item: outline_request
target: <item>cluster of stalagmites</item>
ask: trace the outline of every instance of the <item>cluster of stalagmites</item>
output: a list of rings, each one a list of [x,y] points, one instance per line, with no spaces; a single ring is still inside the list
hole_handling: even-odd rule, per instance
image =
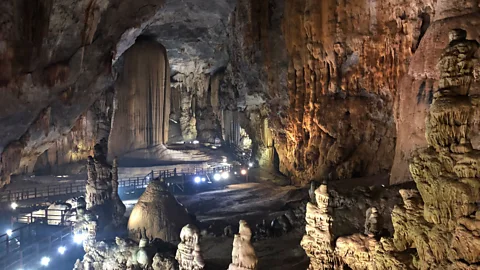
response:
[[[150,241],[144,238],[140,239],[138,243],[130,239],[123,239],[116,236],[115,243],[108,244],[102,241],[96,242],[96,226],[91,226],[87,238],[84,242],[84,248],[86,253],[82,261],[79,260],[75,263],[74,270],[122,270],[126,269],[133,270],[202,270],[205,266],[199,243],[199,233],[198,228],[191,224],[187,224],[182,229],[180,235],[180,242],[178,245],[175,257],[168,251],[168,244],[158,239]],[[241,219],[239,233],[234,236],[232,255],[232,262],[229,266],[228,270],[253,270],[257,269],[257,258],[253,247],[251,241],[252,232],[245,221]]]
[[[132,212],[128,223],[129,239],[116,237],[114,244],[96,240],[99,230],[99,219],[93,212],[82,207],[77,208],[77,222],[74,233],[82,235],[85,254],[82,261],[78,260],[75,264],[74,270],[174,270],[203,270],[205,266],[199,243],[199,231],[196,226],[191,224],[194,220],[185,209],[165,187],[159,180],[154,180],[149,185],[138,201]],[[257,258],[251,242],[252,232],[246,222],[241,219],[239,233],[235,235],[233,245],[231,270],[256,270]],[[179,242],[175,257],[169,243],[177,243]],[[96,198],[89,203],[99,202],[97,196],[87,193],[87,198]],[[103,205],[106,201],[102,196]],[[91,203],[90,207],[96,205]]]
[[[450,42],[438,63],[441,77],[438,90],[434,95],[427,122],[426,136],[430,147],[416,151],[410,166],[410,170],[419,190],[399,190],[405,204],[395,207],[392,213],[394,232],[393,238],[378,236],[382,226],[375,208],[367,209],[364,234],[359,233],[337,238],[332,233],[332,209],[328,207],[328,192],[324,184],[315,191],[316,203],[308,203],[306,217],[306,233],[301,244],[310,258],[309,270],[330,269],[344,269],[344,265],[351,269],[480,269],[480,212],[478,204],[480,200],[480,151],[474,148],[470,141],[472,130],[473,115],[476,114],[479,97],[469,95],[469,89],[474,79],[473,74],[474,56],[479,46],[478,42],[466,39],[466,31],[459,29],[450,31]]]

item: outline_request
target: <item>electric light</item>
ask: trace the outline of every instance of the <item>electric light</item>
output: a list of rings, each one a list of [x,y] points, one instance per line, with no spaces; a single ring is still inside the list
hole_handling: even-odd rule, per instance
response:
[[[217,181],[221,180],[221,175],[219,173],[215,173],[217,174],[214,174],[213,178],[215,178],[213,179]]]
[[[199,144],[199,141],[197,140],[195,140],[194,139],[193,144]]]
[[[40,262],[42,266],[48,266],[50,262],[51,259],[48,257],[42,257],[41,262]]]
[[[6,233],[9,237],[12,236],[13,232],[11,229],[8,229],[6,232]]]
[[[12,202],[11,205],[11,207],[14,211],[18,206],[18,204],[16,202]]]
[[[58,254],[59,252],[62,256],[65,252],[66,250],[66,247],[64,246],[60,246],[58,249]]]
[[[78,234],[74,234],[73,239],[76,244],[82,244],[85,239],[86,241],[86,234],[82,233]]]
[[[246,175],[247,174],[247,170],[246,169],[242,169],[241,172],[242,175]]]
[[[242,155],[245,156],[245,153],[243,151]]]
[[[223,158],[223,163],[226,163],[227,162],[227,158]]]
[[[234,174],[237,175],[237,172],[235,170]]]
[[[202,182],[205,182],[206,180],[206,178],[204,177],[202,177]]]
[[[229,177],[229,173],[227,172],[223,172],[221,175],[222,178],[224,179],[228,179]]]
[[[250,168],[253,167],[253,163],[251,161],[248,165]]]
[[[201,182],[201,178],[198,176],[197,175],[194,179],[195,183],[200,183]]]

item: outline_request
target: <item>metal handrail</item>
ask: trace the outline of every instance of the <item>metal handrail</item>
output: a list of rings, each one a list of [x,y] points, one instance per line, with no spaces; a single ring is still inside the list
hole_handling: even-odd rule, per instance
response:
[[[64,239],[72,235],[72,227],[66,227],[62,229],[27,246],[22,248],[22,247],[14,251],[9,253],[5,256],[0,257],[0,265],[2,265],[2,269],[16,269],[13,267],[21,267],[25,266],[28,262],[37,261],[44,255],[50,254],[52,252],[52,248],[56,247],[58,243],[63,244]]]
[[[49,196],[65,195],[85,192],[86,180],[81,183],[76,183],[52,185],[48,185],[42,188],[28,188],[16,190],[9,190],[4,192],[0,192],[0,203],[5,202],[20,201],[29,199],[46,198],[51,197]],[[149,182],[149,179],[157,177],[164,178],[171,177],[175,175],[180,176],[184,175],[185,176],[192,175],[200,173],[204,174],[215,173],[216,170],[200,168],[195,167],[191,172],[189,167],[187,171],[183,170],[179,171],[175,170],[165,170],[153,171],[142,178],[138,177],[137,178],[119,179],[119,187],[139,186],[143,186]],[[138,184],[131,184],[136,180]],[[140,185],[138,181],[145,181]],[[226,167],[224,169],[230,169]]]

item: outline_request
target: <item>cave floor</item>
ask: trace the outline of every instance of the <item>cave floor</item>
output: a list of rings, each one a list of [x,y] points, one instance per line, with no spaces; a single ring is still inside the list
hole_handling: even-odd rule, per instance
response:
[[[282,187],[266,182],[260,183],[248,183],[229,185],[224,189],[200,193],[188,196],[177,196],[178,200],[185,205],[190,212],[196,215],[197,219],[212,229],[217,235],[221,235],[226,225],[231,224],[235,233],[238,220],[244,219],[249,223],[252,229],[264,219],[269,221],[283,214],[290,205],[300,201],[307,196],[307,190],[289,186]],[[287,234],[258,241],[253,243],[259,259],[259,269],[280,269],[285,270],[292,269],[307,269],[308,261],[303,250],[299,245],[303,232],[303,228],[297,228]],[[233,237],[207,235],[201,238],[201,246],[208,269],[227,269],[231,259]]]
[[[176,195],[177,199],[202,223],[201,229],[208,229],[209,235],[203,235],[200,241],[203,255],[207,265],[207,270],[227,269],[231,259],[233,237],[223,236],[223,229],[228,225],[232,225],[233,231],[238,231],[238,222],[242,219],[246,220],[253,230],[256,224],[265,219],[269,221],[281,215],[308,196],[308,190],[292,186],[280,186],[267,182],[256,183],[250,182],[228,185],[223,188],[189,195]],[[259,259],[259,270],[266,269],[272,270],[274,269],[283,270],[306,269],[308,265],[308,259],[299,244],[303,234],[304,228],[296,228],[290,232],[279,237],[274,237],[258,241],[253,243]],[[128,216],[137,200],[123,200],[127,207]]]

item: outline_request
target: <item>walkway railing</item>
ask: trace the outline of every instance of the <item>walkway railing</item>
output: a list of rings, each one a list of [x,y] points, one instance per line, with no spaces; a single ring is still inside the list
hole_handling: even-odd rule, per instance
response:
[[[31,199],[46,198],[54,196],[83,193],[85,192],[86,180],[79,183],[62,184],[54,185],[49,185],[42,187],[35,187],[29,188],[8,190],[0,193],[0,202],[14,202]],[[124,179],[119,179],[119,188],[143,188],[148,184],[150,180],[159,177],[164,179],[175,176],[188,176],[198,174],[207,174],[214,173],[220,169],[216,168],[212,169],[196,168],[178,171],[176,169],[170,170],[166,170],[152,171],[144,177],[140,177]],[[230,167],[226,166],[221,168],[223,170],[230,170]]]
[[[60,209],[50,209],[46,208],[33,211],[29,213],[19,213],[12,221],[27,224],[0,236],[0,269],[23,269],[23,267],[38,264],[42,257],[57,251],[59,247],[72,242],[73,233],[71,225],[75,222],[73,215],[68,210]],[[199,168],[177,171],[176,169],[168,170],[152,171],[144,177],[132,178],[119,180],[119,188],[124,189],[136,189],[145,188],[151,180],[156,178],[169,179],[177,179],[179,176],[184,184],[187,176],[215,174],[220,171],[231,171],[231,166],[225,166],[209,169]],[[16,190],[0,194],[0,201],[4,202],[46,197],[60,195],[79,193],[85,192],[85,188],[86,182],[72,184],[47,186],[43,188],[36,188]],[[46,227],[56,231],[45,237],[37,237],[40,233],[39,226],[44,226],[41,231],[44,232]],[[55,225],[59,229],[54,229],[49,225]]]
[[[36,223],[31,223],[18,228],[8,234],[0,235],[0,265],[1,269],[25,269],[22,267],[30,266],[38,264],[43,256],[46,256],[59,248],[59,247],[72,242],[73,233],[72,231],[72,227],[68,226],[57,230],[46,237],[36,236],[46,229],[38,229],[44,224]]]

